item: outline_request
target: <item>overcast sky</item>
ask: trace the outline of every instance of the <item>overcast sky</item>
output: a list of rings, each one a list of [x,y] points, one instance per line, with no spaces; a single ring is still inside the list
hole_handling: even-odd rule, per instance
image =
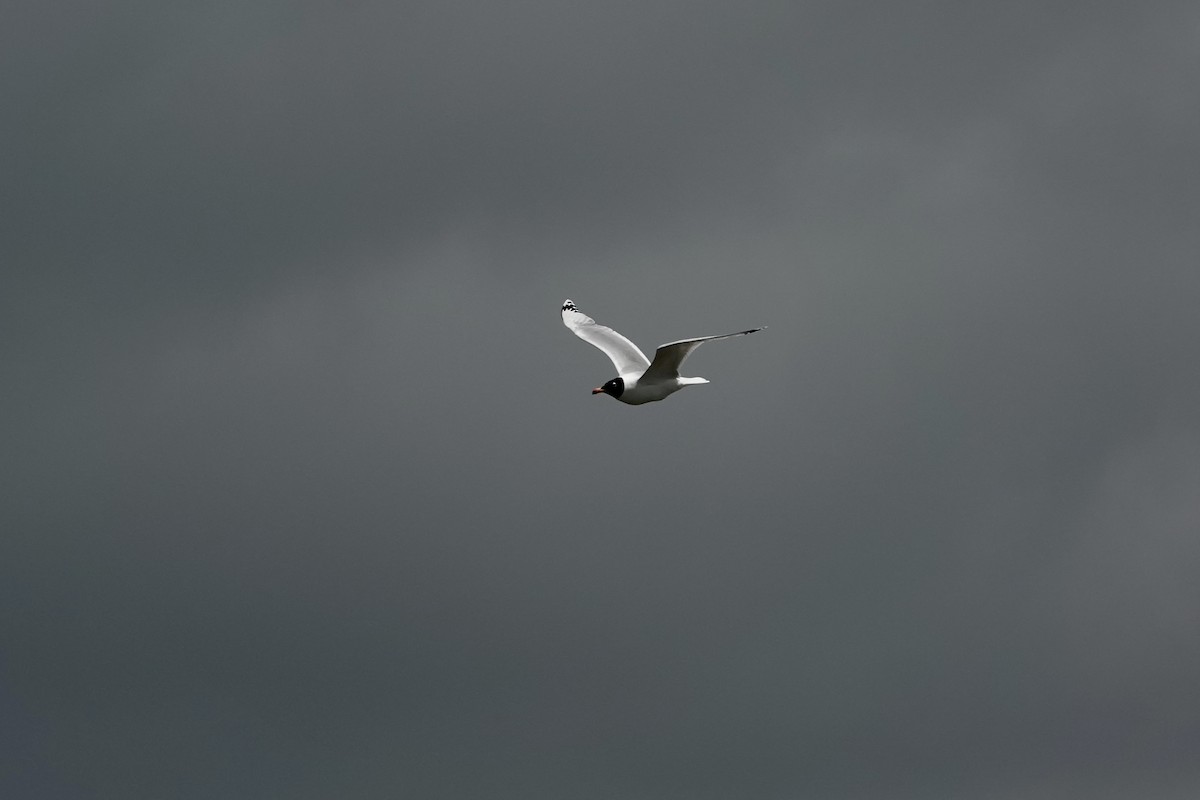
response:
[[[0,27],[1,269],[0,795],[16,798],[386,798],[890,800],[1179,800],[1200,796],[1200,18],[1195,2],[374,2],[18,2]],[[614,375],[611,363],[560,325],[565,297],[643,346],[768,324],[767,332],[702,347],[686,369],[713,382],[637,408],[588,392]]]

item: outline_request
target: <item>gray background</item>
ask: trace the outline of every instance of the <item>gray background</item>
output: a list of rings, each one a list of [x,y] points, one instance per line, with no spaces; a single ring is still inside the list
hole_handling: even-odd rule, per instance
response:
[[[1200,797],[1200,381],[1196,359],[1200,320],[1200,16],[1194,3],[357,2],[19,2],[0,28],[3,497],[0,548],[0,795],[66,798],[1186,798]],[[638,409],[588,394],[613,368],[559,322],[564,297],[642,345],[769,324],[763,334],[704,346],[687,365],[713,383]]]

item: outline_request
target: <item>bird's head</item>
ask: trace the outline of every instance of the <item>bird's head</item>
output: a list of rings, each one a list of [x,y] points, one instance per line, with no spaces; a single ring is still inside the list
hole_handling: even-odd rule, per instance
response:
[[[603,393],[608,394],[615,398],[619,398],[623,392],[625,387],[623,378],[617,377],[606,382],[603,386],[592,390],[593,395]]]

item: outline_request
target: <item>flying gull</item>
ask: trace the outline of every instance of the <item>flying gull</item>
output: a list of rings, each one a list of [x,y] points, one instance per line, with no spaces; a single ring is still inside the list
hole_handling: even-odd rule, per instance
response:
[[[686,386],[710,383],[706,379],[698,377],[680,377],[679,368],[688,355],[704,342],[750,334],[764,329],[758,328],[723,335],[702,337],[671,342],[657,347],[653,361],[649,360],[636,345],[618,332],[599,324],[582,313],[569,298],[562,305],[562,318],[565,326],[580,338],[604,352],[616,367],[619,376],[592,390],[592,395],[605,393],[626,404],[637,405],[661,400]]]

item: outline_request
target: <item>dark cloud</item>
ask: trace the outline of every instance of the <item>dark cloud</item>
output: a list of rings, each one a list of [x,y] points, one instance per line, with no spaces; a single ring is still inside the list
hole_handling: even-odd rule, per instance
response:
[[[0,194],[4,217],[5,486],[0,553],[0,784],[9,796],[354,797],[1193,797],[1200,788],[1197,619],[1198,331],[1196,13],[1185,4],[1011,4],[984,10],[937,2],[883,7],[837,3],[358,3],[343,8],[262,2],[179,10],[143,4],[20,4],[1,33],[5,144],[12,166]],[[564,296],[643,345],[768,323],[763,335],[705,346],[688,365],[714,383],[639,409],[587,395],[611,366],[558,324]]]

